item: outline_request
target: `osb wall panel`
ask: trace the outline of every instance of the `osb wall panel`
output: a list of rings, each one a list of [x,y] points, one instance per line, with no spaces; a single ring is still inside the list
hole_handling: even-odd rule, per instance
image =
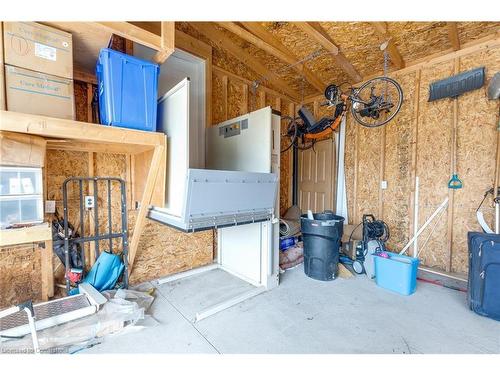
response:
[[[456,190],[454,198],[452,271],[466,273],[468,265],[466,232],[471,231],[481,231],[480,227],[477,222],[475,212],[484,192],[494,186],[496,142],[491,141],[497,138],[498,110],[498,102],[486,99],[484,89],[468,92],[459,98],[458,127],[457,141],[458,145],[457,166],[460,178],[464,181],[463,189]],[[496,71],[500,71],[500,49],[494,49],[460,59],[460,71],[466,71],[481,66],[486,66],[487,84]],[[491,224],[494,211],[490,205],[485,204],[483,210],[487,221]]]
[[[222,77],[216,74],[212,74],[212,125],[217,124],[226,120],[224,110],[223,86]]]
[[[293,168],[292,163],[293,153],[291,148],[289,150],[280,154],[280,214],[283,215],[292,203],[292,192],[290,187],[292,179]],[[288,116],[292,117],[296,115],[294,109],[295,107],[289,103],[283,103],[282,101],[281,106],[282,116]],[[281,134],[285,134],[290,120],[283,119],[281,122]],[[285,138],[281,136],[281,148],[284,149],[287,143]]]
[[[450,177],[450,167],[451,133],[453,117],[453,104],[451,98],[433,102],[427,102],[429,94],[429,84],[434,81],[442,79],[453,75],[454,69],[454,61],[449,61],[427,67],[421,71],[418,132],[417,157],[417,175],[419,179],[419,223],[424,223],[433,212],[448,195],[447,183]],[[429,240],[426,251],[419,255],[425,265],[446,269],[447,261],[447,216],[445,212],[440,220],[435,222],[421,234],[421,243],[431,233],[434,223],[437,227]]]
[[[243,104],[243,88],[241,84],[232,80],[228,80],[228,96],[227,100],[228,112],[228,119],[234,118],[244,114],[242,111]]]
[[[354,211],[355,182],[355,178],[356,144],[356,134],[358,125],[349,114],[346,119],[346,133],[345,140],[344,163],[344,168],[346,187],[348,214],[348,223],[353,224],[357,224],[354,217],[355,209]]]
[[[382,204],[384,221],[388,224],[391,229],[391,236],[387,246],[392,249],[397,249],[400,244],[406,243],[409,238],[409,215],[402,215],[401,212],[410,212],[409,207],[409,197],[411,189],[411,179],[412,128],[413,124],[412,120],[415,112],[414,104],[415,96],[416,73],[412,73],[401,77],[395,77],[401,85],[404,93],[404,100],[400,111],[394,120],[385,125],[385,155],[384,174],[383,178],[388,182],[388,186],[386,190],[382,190]]]
[[[88,121],[88,111],[87,105],[88,101],[87,88],[87,84],[83,82],[74,80],[74,85],[75,108],[76,116],[76,120],[86,122]]]
[[[0,248],[0,309],[8,307],[26,300],[32,300],[35,302],[40,302],[42,297],[41,292],[41,249],[38,248],[38,244],[28,244],[9,247]]]
[[[94,175],[101,177],[117,177],[126,180],[126,156],[122,154],[96,153],[94,156]],[[99,221],[99,229],[100,233],[109,233],[108,194],[108,185],[106,181],[101,181],[97,183],[99,209],[98,213]],[[114,233],[120,232],[122,228],[121,211],[121,189],[119,183],[114,182],[110,184],[111,192],[111,228]],[[120,252],[122,248],[121,240],[116,239],[112,241],[113,248],[110,249],[109,240],[103,240],[99,241],[100,250],[112,250],[114,252]]]
[[[480,230],[475,217],[475,211],[485,191],[492,186],[495,166],[498,103],[487,100],[484,88],[463,95],[458,99],[457,154],[457,171],[464,184],[463,189],[454,191],[451,272],[466,273],[468,266],[466,237],[469,230]],[[423,224],[450,192],[446,185],[450,177],[451,159],[451,135],[453,120],[453,99],[445,99],[428,103],[429,83],[454,75],[454,60],[448,60],[437,64],[424,66],[421,70],[419,97],[416,174],[420,179],[419,210],[419,225]],[[409,206],[411,190],[414,182],[411,178],[412,140],[416,116],[415,105],[416,70],[395,76],[403,88],[405,99],[402,109],[396,118],[385,126],[386,136],[384,179],[388,181],[388,189],[382,192],[383,220],[389,224],[392,236],[388,246],[394,249],[401,248],[409,239],[411,214],[414,208]],[[349,114],[346,138],[345,167],[349,214],[351,219],[354,213],[358,219],[368,210],[377,212],[380,173],[379,168],[379,136],[353,122]],[[447,246],[447,211],[443,211],[419,237],[420,251],[419,257],[424,265],[445,269],[449,266],[449,256]],[[465,71],[480,66],[486,66],[487,82],[500,67],[500,48],[463,56],[459,61],[459,71]],[[354,168],[357,161],[358,167],[357,194],[354,200]],[[492,222],[493,211],[491,207],[484,207],[486,221]],[[358,201],[357,208],[353,207],[353,200]],[[358,132],[358,144],[354,141]],[[421,247],[429,237],[425,248]],[[356,148],[359,156],[355,160]]]
[[[131,284],[135,284],[202,266],[209,264],[213,262],[213,232],[212,230],[187,234],[150,220],[148,220],[139,243],[139,249],[137,253],[130,279]],[[131,229],[135,221],[136,211],[129,212],[129,218]]]
[[[359,125],[358,134],[359,146],[358,155],[358,170],[357,205],[358,217],[360,220],[363,214],[372,214],[377,216],[379,204],[379,175],[381,152],[380,147],[382,128],[377,128],[371,129]]]

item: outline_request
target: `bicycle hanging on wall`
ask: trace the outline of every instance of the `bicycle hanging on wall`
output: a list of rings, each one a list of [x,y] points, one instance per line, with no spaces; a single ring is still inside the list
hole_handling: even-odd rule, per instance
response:
[[[359,87],[350,86],[346,91],[341,89],[345,84],[338,85],[332,84],[326,87],[324,94],[326,101],[320,106],[327,106],[333,110],[333,115],[316,120],[311,112],[305,107],[301,107],[298,112],[298,116],[293,118],[288,116],[282,118],[289,121],[285,131],[282,135],[283,140],[281,153],[289,150],[292,146],[302,150],[312,148],[317,141],[325,138],[338,128],[349,108],[354,119],[363,126],[373,128],[381,126],[392,120],[400,110],[403,100],[403,94],[402,89],[398,82],[391,78],[387,77],[388,55],[384,50],[384,75],[367,81]]]

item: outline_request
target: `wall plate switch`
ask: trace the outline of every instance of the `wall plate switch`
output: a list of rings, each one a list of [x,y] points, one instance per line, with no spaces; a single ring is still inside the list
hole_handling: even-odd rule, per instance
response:
[[[387,181],[383,180],[382,182],[381,180],[381,189],[385,190],[386,189],[388,188],[388,184]]]
[[[95,204],[94,200],[94,196],[85,196],[84,200],[85,208],[86,210],[90,210],[90,209],[94,208],[94,204]]]
[[[45,213],[55,213],[56,207],[56,201],[54,200],[46,200],[45,203]]]

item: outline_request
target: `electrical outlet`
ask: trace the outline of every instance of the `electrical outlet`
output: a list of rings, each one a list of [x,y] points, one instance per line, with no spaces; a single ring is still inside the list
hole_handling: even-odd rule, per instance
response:
[[[387,181],[383,180],[382,182],[381,180],[381,189],[385,190],[386,189],[388,188],[388,184]]]
[[[94,208],[95,203],[94,200],[94,196],[85,196],[84,200],[86,210],[90,210],[90,209]]]
[[[45,203],[45,213],[46,213],[50,214],[55,213],[56,207],[56,201],[54,200],[46,200]]]

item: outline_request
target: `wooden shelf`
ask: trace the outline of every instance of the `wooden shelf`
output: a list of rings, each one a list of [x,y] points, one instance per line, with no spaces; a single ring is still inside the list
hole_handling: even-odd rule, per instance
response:
[[[1,130],[40,136],[48,139],[48,146],[58,146],[54,148],[94,151],[121,152],[135,154],[154,149],[157,146],[166,146],[166,137],[163,133],[149,132],[95,124],[16,112],[1,110],[0,115]]]
[[[52,240],[52,232],[50,227],[47,223],[43,223],[45,224],[35,225],[30,227],[0,230],[0,247],[10,246],[15,245],[27,243],[38,242],[43,242],[47,241]]]

